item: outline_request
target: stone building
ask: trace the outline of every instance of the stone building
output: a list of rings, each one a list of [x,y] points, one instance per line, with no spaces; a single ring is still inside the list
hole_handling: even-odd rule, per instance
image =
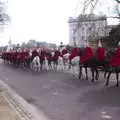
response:
[[[85,42],[87,41],[89,44],[89,45],[93,47],[93,48],[97,46],[96,45],[99,39],[105,36],[108,36],[111,29],[112,29],[111,25],[110,28],[107,24],[107,20],[106,16],[102,15],[104,16],[98,16],[94,14],[90,14],[86,15],[80,15],[76,18],[74,18],[70,17],[68,22],[69,24],[69,45],[73,46],[76,45],[79,47],[83,47]]]

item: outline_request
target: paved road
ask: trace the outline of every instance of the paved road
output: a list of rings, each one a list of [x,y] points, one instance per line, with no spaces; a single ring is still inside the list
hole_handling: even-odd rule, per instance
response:
[[[13,88],[30,103],[36,106],[45,113],[46,116],[51,120],[119,120],[120,118],[120,89],[113,86],[113,81],[111,84],[108,88],[104,87],[104,80],[101,80],[93,84],[89,81],[81,80],[76,80],[72,75],[65,73],[57,73],[53,72],[45,73],[38,73],[40,74],[28,72],[20,69],[17,69],[9,65],[6,65],[0,64],[0,78],[3,80]]]

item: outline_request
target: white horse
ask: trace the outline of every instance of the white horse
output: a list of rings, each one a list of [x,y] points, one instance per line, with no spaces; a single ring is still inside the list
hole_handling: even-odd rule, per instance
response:
[[[48,60],[46,56],[45,59],[43,63],[43,69],[47,71],[49,70]]]
[[[64,54],[63,57],[64,68],[67,68],[68,67],[70,62],[69,59],[70,53],[66,53],[68,54]]]
[[[80,56],[75,56],[71,61],[71,62],[70,66],[71,64],[71,70],[73,74],[77,74],[78,76],[79,70],[79,66]]]
[[[39,72],[40,70],[40,60],[39,56],[35,56],[37,57],[34,57],[32,62],[31,63],[31,69],[35,71],[35,72]]]
[[[30,68],[36,72],[39,72],[40,70],[40,65],[41,67],[40,62],[40,58],[41,57],[38,56],[34,57],[30,65]],[[29,56],[32,56],[32,51],[30,51],[29,54]],[[39,53],[39,50],[38,51]]]
[[[58,70],[64,70],[64,64],[63,57],[59,56],[58,61]]]

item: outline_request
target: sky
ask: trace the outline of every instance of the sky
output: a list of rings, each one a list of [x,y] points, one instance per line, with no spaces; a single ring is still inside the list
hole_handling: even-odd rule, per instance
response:
[[[8,4],[8,11],[11,18],[11,22],[7,30],[7,27],[4,34],[0,34],[0,45],[3,45],[8,44],[9,36],[11,36],[12,43],[17,43],[26,42],[31,39],[34,39],[38,41],[44,41],[53,43],[60,44],[61,40],[64,44],[67,44],[69,40],[69,36],[68,19],[71,16],[75,16],[77,13],[78,15],[81,8],[82,8],[80,4],[80,0],[10,0]],[[103,12],[104,12],[107,7],[104,6]],[[79,4],[79,6],[75,9],[78,2]],[[111,4],[111,2],[107,2],[107,4],[108,6],[108,3]],[[107,1],[109,0],[105,0],[103,1]]]

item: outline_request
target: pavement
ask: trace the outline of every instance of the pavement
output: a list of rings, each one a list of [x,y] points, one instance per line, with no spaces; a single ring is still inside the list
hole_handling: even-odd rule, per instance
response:
[[[6,65],[0,64],[0,77],[3,83],[4,83],[10,86],[10,89],[14,90],[14,96],[16,92],[16,96],[21,96],[20,100],[20,104],[27,103],[24,105],[22,105],[26,108],[23,110],[30,111],[27,113],[31,114],[32,118],[30,119],[35,119],[35,113],[37,117],[38,115],[38,120],[42,119],[55,120],[120,120],[120,103],[119,99],[120,97],[119,92],[120,94],[120,88],[117,88],[113,85],[115,85],[115,81],[113,79],[110,83],[109,87],[104,87],[105,81],[102,76],[102,72],[101,75],[100,80],[95,82],[93,85],[90,80],[86,81],[87,80],[78,80],[76,76],[72,76],[74,75],[69,73],[63,72],[50,72],[32,73],[29,71],[24,70],[20,69],[17,69],[10,65]],[[72,74],[74,71],[71,71]]]
[[[0,120],[48,120],[40,110],[39,110],[33,106],[32,106],[28,103],[19,95],[4,82],[0,80]]]
[[[0,94],[0,120],[20,120],[19,116],[16,114],[15,110],[11,108],[11,107],[7,101],[2,91]]]

